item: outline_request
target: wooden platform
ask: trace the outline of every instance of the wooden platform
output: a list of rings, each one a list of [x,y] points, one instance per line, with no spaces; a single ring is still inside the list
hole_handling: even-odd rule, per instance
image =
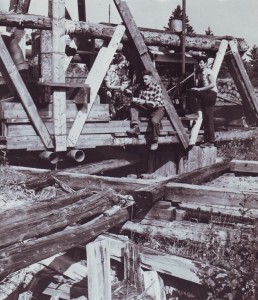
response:
[[[93,148],[101,146],[114,146],[137,145],[147,145],[150,141],[151,129],[147,119],[142,117],[140,126],[141,132],[139,138],[129,138],[125,131],[130,128],[130,120],[110,120],[108,104],[99,104],[95,103],[84,126],[76,147],[82,149]],[[30,151],[44,150],[45,148],[40,138],[37,134],[28,116],[21,103],[10,101],[4,101],[0,103],[0,117],[2,129],[2,148],[9,150],[22,149]],[[179,143],[179,140],[174,129],[173,129],[169,120],[164,117],[160,132],[159,143],[164,144]],[[53,116],[52,109],[52,103],[42,108],[38,108],[39,114],[47,128],[52,138],[54,134]],[[66,118],[67,120],[67,131],[69,131],[78,112],[79,106],[70,100],[67,100]],[[183,117],[182,121],[188,133],[193,118],[187,118]]]

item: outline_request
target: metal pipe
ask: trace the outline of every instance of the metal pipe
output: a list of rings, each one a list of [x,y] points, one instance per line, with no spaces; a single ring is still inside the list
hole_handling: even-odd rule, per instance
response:
[[[58,162],[59,158],[58,154],[54,152],[48,151],[44,151],[39,154],[39,158],[44,159],[42,160],[46,160],[52,164],[56,164]]]
[[[67,155],[68,157],[73,159],[77,162],[81,162],[85,159],[85,155],[84,151],[80,150],[69,150],[71,151],[67,152]]]

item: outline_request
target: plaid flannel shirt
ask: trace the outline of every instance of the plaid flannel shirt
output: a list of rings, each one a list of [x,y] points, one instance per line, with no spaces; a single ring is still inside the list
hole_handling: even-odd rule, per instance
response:
[[[138,97],[146,101],[145,105],[154,108],[164,107],[164,104],[162,90],[160,85],[155,82],[151,82],[149,86],[146,86],[141,89]]]

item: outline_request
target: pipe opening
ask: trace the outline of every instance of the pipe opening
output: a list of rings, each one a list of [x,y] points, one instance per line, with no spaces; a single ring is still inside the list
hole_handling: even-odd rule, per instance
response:
[[[52,164],[56,164],[58,162],[59,158],[58,154],[54,152],[48,151],[44,151],[40,153],[39,156],[40,158],[49,162]]]
[[[68,152],[67,155],[69,157],[73,159],[77,162],[81,162],[85,159],[85,155],[84,151],[80,150],[72,150]]]

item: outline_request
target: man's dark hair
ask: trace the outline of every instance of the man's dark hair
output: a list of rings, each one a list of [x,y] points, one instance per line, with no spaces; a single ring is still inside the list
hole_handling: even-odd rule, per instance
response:
[[[144,75],[153,76],[152,72],[148,70],[144,70],[141,74],[142,77],[146,76]]]
[[[206,63],[208,60],[208,56],[199,56],[201,57],[197,57],[196,59],[199,64],[200,61],[204,61]]]

